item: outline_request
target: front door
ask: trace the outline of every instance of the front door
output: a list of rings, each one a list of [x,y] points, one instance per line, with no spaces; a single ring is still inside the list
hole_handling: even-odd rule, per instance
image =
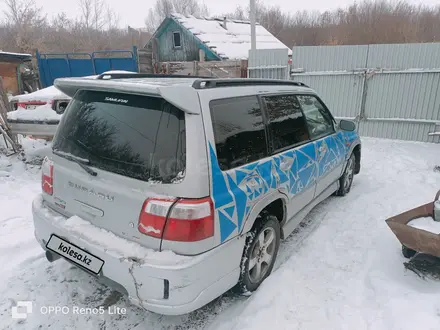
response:
[[[335,127],[335,122],[324,104],[316,97],[312,95],[298,95],[298,100],[302,108],[309,130],[311,139],[315,141],[316,153],[316,162],[318,170],[315,196],[319,196],[324,190],[340,178],[343,169],[345,157],[343,143],[338,137]]]

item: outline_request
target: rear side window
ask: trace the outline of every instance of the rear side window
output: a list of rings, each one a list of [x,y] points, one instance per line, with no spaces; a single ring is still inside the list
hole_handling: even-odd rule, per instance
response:
[[[210,107],[216,147],[217,156],[220,168],[226,170],[241,166],[263,158],[267,155],[267,150],[265,128],[263,121],[261,109],[256,95],[255,96],[242,97],[214,100],[210,102]]]
[[[306,122],[297,99],[294,95],[278,95],[263,97],[266,106],[269,119],[269,126],[273,143],[273,148],[276,152],[305,142],[309,140],[309,135]]]
[[[53,149],[90,161],[91,166],[114,173],[145,181],[158,180],[164,183],[172,183],[176,177],[181,177],[185,169],[186,160],[185,143],[185,116],[183,112],[163,99],[154,97],[93,91],[79,91],[71,102],[70,107],[61,120],[58,131],[53,143]]]

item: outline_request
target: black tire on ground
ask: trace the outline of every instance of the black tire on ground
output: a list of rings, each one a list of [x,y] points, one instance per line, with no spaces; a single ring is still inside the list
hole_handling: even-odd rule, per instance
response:
[[[346,195],[350,192],[353,181],[355,169],[355,156],[356,155],[352,154],[349,159],[343,174],[339,180],[339,188],[334,195],[338,196],[342,196],[341,197]]]
[[[280,243],[280,224],[277,217],[264,212],[256,221],[254,227],[248,234],[245,245],[241,262],[241,268],[240,277],[238,282],[234,289],[236,293],[254,292],[261,284],[271,273],[276,259]]]
[[[402,253],[405,258],[409,259],[413,257],[414,257],[417,252],[417,251],[411,249],[403,245],[402,246]]]

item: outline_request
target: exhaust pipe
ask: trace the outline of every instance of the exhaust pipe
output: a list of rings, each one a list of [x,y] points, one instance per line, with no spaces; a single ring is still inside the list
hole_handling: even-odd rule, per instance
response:
[[[60,256],[48,251],[46,251],[45,255],[47,260],[52,263],[53,262],[59,259],[60,258],[61,258]]]

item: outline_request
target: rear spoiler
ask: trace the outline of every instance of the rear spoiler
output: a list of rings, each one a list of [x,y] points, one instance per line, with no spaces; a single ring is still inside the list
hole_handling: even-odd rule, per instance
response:
[[[189,84],[166,85],[161,81],[149,80],[145,79],[133,81],[109,80],[105,80],[89,78],[59,78],[54,81],[54,86],[67,95],[73,98],[78,90],[94,90],[119,93],[126,93],[141,94],[151,96],[161,97],[186,113],[191,114],[200,114],[200,108],[198,94],[196,90]]]

